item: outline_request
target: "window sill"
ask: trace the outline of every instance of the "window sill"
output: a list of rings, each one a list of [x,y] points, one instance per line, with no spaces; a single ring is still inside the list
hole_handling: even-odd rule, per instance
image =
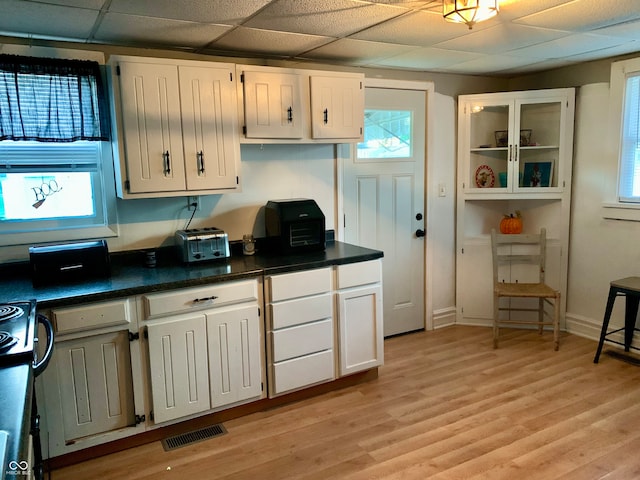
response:
[[[635,221],[640,222],[640,204],[632,203],[602,203],[602,214],[603,218],[612,220]]]

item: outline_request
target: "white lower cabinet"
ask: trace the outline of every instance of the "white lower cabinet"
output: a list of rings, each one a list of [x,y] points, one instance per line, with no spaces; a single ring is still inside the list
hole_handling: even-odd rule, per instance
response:
[[[217,409],[246,400],[260,397],[262,393],[263,378],[262,373],[262,363],[261,332],[258,306],[253,305],[245,307],[225,309],[207,314],[207,332],[209,360],[211,407]]]
[[[42,417],[43,441],[45,456],[53,457],[121,438],[144,431],[143,415],[144,411],[142,390],[133,380],[141,376],[139,342],[134,341],[137,325],[133,299],[120,299],[112,301],[55,309],[47,313],[53,322],[56,334],[54,353],[49,365],[36,382],[38,400]]]
[[[335,360],[331,267],[270,276],[266,278],[267,291],[268,349],[268,366],[269,396],[272,397],[315,384],[335,379]]]
[[[206,316],[201,314],[179,316],[167,321],[154,322],[147,327],[151,389],[153,404],[153,422],[159,423],[205,411],[210,409],[208,370]]]
[[[201,415],[266,398],[267,383],[269,397],[275,397],[378,366],[383,362],[381,261],[373,261],[266,276],[263,302],[262,277],[151,293],[139,296],[54,309],[46,313],[52,319],[56,334],[54,354],[48,367],[35,384],[41,409],[44,453],[47,458],[56,457]],[[266,306],[266,324],[261,319],[261,307]]]
[[[262,396],[263,372],[261,359],[264,351],[261,345],[262,331],[259,319],[258,292],[258,280],[254,279],[144,295],[142,299],[148,347],[148,364],[151,398],[150,407],[154,424],[162,423],[209,411],[217,410]]]
[[[342,376],[373,368],[382,365],[384,356],[383,335],[382,284],[381,259],[365,262],[336,266],[336,275],[337,319],[339,343],[339,374]]]

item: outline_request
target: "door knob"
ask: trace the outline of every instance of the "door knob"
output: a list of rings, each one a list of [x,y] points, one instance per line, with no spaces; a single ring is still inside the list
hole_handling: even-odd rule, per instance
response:
[[[426,234],[425,230],[421,229],[417,229],[415,233],[416,237],[421,238],[419,237],[424,237]]]

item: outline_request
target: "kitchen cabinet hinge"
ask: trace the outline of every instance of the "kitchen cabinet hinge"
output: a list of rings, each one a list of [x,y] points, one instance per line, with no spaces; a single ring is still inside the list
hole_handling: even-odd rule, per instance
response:
[[[145,422],[146,420],[146,416],[144,415],[135,415],[135,425],[138,425]]]
[[[242,129],[244,135],[246,135],[247,131],[247,127],[245,126],[243,126]]]
[[[135,340],[139,340],[140,338],[139,332],[134,333],[132,332],[128,332],[128,338],[130,342],[134,341]]]

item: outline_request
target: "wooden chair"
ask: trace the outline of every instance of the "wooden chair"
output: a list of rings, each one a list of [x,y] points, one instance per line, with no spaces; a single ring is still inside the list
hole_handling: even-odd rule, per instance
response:
[[[559,345],[560,298],[560,292],[545,284],[546,229],[542,228],[539,234],[497,234],[494,228],[491,233],[493,262],[494,300],[494,311],[493,326],[494,348],[498,347],[499,327],[509,325],[536,325],[542,335],[544,325],[552,325],[554,334],[554,349],[558,351]],[[537,308],[531,308],[531,302],[514,300],[519,298],[538,299]],[[512,318],[511,312],[537,312],[537,319],[530,313],[526,313],[518,318]],[[545,304],[553,305],[553,317],[545,308]],[[506,306],[500,304],[500,298],[507,298],[508,302]],[[500,313],[507,312],[506,318]]]

